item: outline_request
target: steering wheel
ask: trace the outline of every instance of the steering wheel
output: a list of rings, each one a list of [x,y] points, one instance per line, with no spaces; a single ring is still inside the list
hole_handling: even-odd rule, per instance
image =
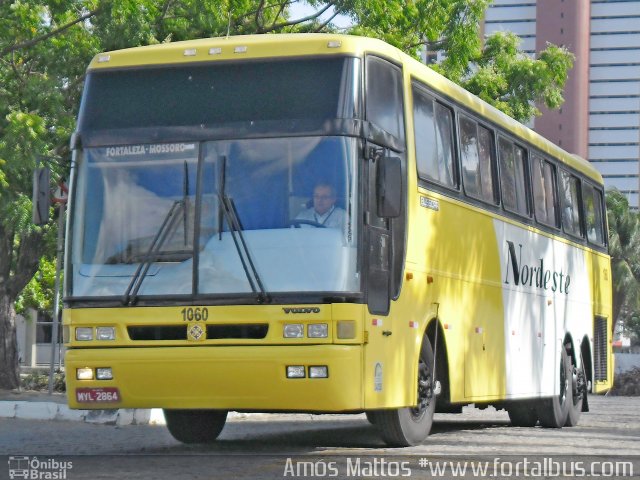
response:
[[[324,225],[318,222],[312,220],[298,219],[294,219],[289,222],[289,226],[293,226],[296,228],[301,228],[301,225],[309,225],[318,228],[328,228]]]

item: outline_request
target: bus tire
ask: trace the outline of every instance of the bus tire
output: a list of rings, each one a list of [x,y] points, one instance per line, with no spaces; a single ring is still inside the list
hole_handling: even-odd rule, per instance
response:
[[[560,366],[560,394],[551,398],[544,399],[539,402],[537,408],[538,417],[542,426],[548,428],[561,428],[566,424],[569,413],[569,407],[573,404],[572,385],[572,374],[571,361],[564,347],[562,348]]]
[[[579,369],[573,363],[571,366],[571,373],[572,401],[569,405],[567,418],[565,426],[572,427],[578,424],[583,407],[583,398],[587,395],[586,388],[586,378],[583,364]]]
[[[164,414],[167,427],[172,436],[177,440],[186,444],[207,443],[211,443],[215,441],[224,427],[227,416],[227,411],[221,410],[186,410],[164,409]]]
[[[377,416],[378,412],[371,410],[369,411],[365,411],[365,414],[367,419],[370,424],[375,425],[376,425],[378,421],[378,417]]]
[[[523,402],[515,402],[507,407],[507,411],[512,425],[518,427],[532,427],[536,425],[538,421],[538,414],[534,405],[529,402],[521,401]]]
[[[436,402],[434,391],[434,380],[433,376],[434,356],[430,341],[425,337],[422,344],[418,368],[418,405],[414,407],[408,407],[397,409],[376,411],[374,415],[376,427],[380,430],[382,437],[387,445],[397,447],[405,447],[420,444],[426,439],[431,429]]]

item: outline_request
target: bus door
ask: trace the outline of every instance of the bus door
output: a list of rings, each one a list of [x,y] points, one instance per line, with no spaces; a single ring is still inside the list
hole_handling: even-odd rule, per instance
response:
[[[405,248],[406,208],[406,153],[404,124],[403,73],[400,67],[385,59],[369,54],[366,58],[366,116],[363,176],[365,222],[363,259],[366,275],[366,296],[368,308],[366,323],[368,338],[365,354],[365,408],[379,408],[406,405],[409,400],[405,395],[408,390],[405,385],[409,370],[413,372],[413,366],[408,364],[406,355],[397,349],[403,344],[397,319],[390,315],[392,300],[398,298],[401,288]]]
[[[404,220],[399,212],[404,212],[402,189],[402,160],[398,157],[388,156],[388,149],[381,149],[382,155],[367,160],[364,174],[365,194],[365,212],[364,259],[366,266],[366,295],[368,310],[366,318],[366,328],[368,335],[365,358],[365,408],[376,408],[401,406],[412,400],[404,396],[407,390],[404,381],[412,371],[412,366],[407,360],[407,356],[401,350],[403,329],[398,328],[400,319],[390,315],[392,299],[397,293],[395,274],[402,266],[402,261],[395,260],[396,253],[403,250],[404,239],[403,230],[397,224],[403,224]],[[398,240],[398,233],[402,233],[402,237]]]

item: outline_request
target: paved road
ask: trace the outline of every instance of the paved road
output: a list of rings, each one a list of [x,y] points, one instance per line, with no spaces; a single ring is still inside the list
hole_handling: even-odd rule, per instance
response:
[[[188,446],[175,442],[163,426],[109,426],[72,422],[34,421],[0,418],[0,456],[0,478],[8,478],[7,455],[37,457],[42,470],[51,473],[61,462],[70,461],[74,466],[65,472],[67,478],[226,478],[378,478],[385,477],[436,478],[420,458],[428,458],[432,463],[449,459],[489,460],[496,474],[516,479],[502,463],[520,461],[525,456],[532,459],[553,458],[558,462],[602,460],[609,463],[600,471],[606,475],[616,461],[634,462],[636,478],[640,478],[640,397],[590,397],[591,412],[583,414],[579,426],[560,430],[511,427],[506,413],[493,410],[466,409],[462,415],[437,414],[433,432],[423,445],[402,449],[387,449],[363,415],[338,416],[284,415],[236,415],[226,425],[217,443],[209,446]]]

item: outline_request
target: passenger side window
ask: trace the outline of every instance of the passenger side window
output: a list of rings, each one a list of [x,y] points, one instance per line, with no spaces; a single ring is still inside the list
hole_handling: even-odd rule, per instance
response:
[[[585,218],[587,238],[590,243],[602,246],[605,244],[604,231],[604,223],[602,201],[602,193],[590,185],[585,183],[583,191],[584,195]]]
[[[418,174],[421,178],[430,180],[451,188],[458,187],[455,179],[453,159],[452,122],[452,115],[451,110],[436,101],[430,96],[414,86],[413,90],[414,104],[414,124],[416,144],[416,154]]]
[[[460,116],[460,149],[463,183],[467,195],[491,203],[495,203],[493,179],[493,140],[491,131],[465,116]]]
[[[561,180],[560,184],[561,188],[560,193],[562,212],[561,210],[562,225],[565,232],[578,237],[582,236],[580,215],[579,202],[579,182],[578,178],[563,170],[561,170],[560,178]]]
[[[552,164],[536,154],[532,154],[532,181],[533,187],[535,215],[537,220],[545,225],[557,227],[556,203],[556,184],[555,169]]]
[[[529,213],[527,203],[527,195],[525,171],[526,154],[525,150],[504,137],[499,137],[498,147],[499,145],[500,179],[503,204],[507,210],[527,216]]]
[[[367,89],[367,119],[398,138],[404,141],[404,125],[402,83],[402,72],[400,68],[378,57],[368,56],[366,77]]]

